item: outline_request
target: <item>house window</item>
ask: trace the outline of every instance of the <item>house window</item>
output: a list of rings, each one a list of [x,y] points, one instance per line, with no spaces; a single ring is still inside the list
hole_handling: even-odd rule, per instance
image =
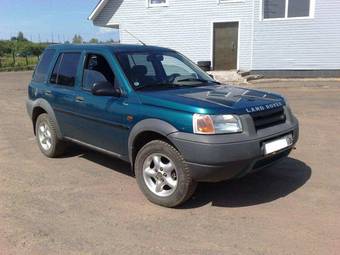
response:
[[[291,0],[289,1],[288,10],[288,17],[308,17],[310,13],[310,0]]]
[[[263,17],[264,19],[287,18],[306,17],[310,17],[311,11],[311,1],[314,1],[312,0],[263,0]]]
[[[151,7],[164,6],[168,6],[169,4],[169,0],[147,0],[148,2],[148,6]]]

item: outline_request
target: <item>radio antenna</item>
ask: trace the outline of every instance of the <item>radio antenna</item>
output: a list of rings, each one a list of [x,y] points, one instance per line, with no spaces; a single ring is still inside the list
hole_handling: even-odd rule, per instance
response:
[[[122,29],[125,31],[130,35],[144,46],[147,46],[144,42],[139,39],[134,35],[127,30],[126,29]]]

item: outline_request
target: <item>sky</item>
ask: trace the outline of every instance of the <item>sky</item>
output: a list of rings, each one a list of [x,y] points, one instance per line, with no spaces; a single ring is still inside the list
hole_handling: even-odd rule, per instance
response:
[[[53,41],[54,42],[72,41],[74,34],[79,34],[87,41],[93,38],[97,38],[103,41],[111,39],[118,40],[118,35],[117,31],[113,29],[96,27],[87,18],[95,7],[99,0],[0,0],[0,39],[8,39],[13,36],[17,35],[19,31],[23,32],[25,37],[30,40],[37,42]]]

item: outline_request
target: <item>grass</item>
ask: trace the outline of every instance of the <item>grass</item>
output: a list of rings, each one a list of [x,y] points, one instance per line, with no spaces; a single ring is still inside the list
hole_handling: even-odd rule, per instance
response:
[[[22,71],[27,71],[34,70],[35,66],[36,65],[32,65],[28,66],[20,66],[10,67],[6,67],[0,68],[0,72],[7,72]]]

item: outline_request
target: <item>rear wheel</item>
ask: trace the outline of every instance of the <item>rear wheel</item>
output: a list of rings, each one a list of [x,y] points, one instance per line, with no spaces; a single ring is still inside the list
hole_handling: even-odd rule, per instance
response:
[[[170,144],[160,140],[156,140],[148,143],[138,152],[135,162],[135,170],[137,182],[144,195],[152,202],[165,207],[174,207],[183,203],[191,197],[196,187],[196,182],[193,181],[191,177],[190,172],[181,154]]]
[[[65,143],[57,137],[57,135],[55,125],[48,115],[48,114],[44,113],[44,114],[39,115],[36,122],[36,136],[37,142],[42,153],[46,156],[52,158],[57,157],[63,154],[65,150]]]

